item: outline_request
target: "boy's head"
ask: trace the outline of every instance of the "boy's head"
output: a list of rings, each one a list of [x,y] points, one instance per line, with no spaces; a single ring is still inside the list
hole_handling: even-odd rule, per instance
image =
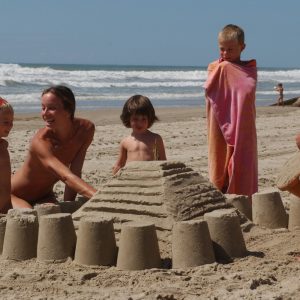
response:
[[[223,60],[236,63],[239,63],[240,61],[241,52],[245,49],[244,31],[238,26],[237,25],[229,24],[224,27],[219,33],[218,38],[219,47],[220,51],[220,56]]]
[[[42,96],[46,94],[51,93],[58,97],[61,101],[63,105],[64,109],[70,113],[71,120],[75,119],[74,118],[75,111],[76,107],[76,104],[75,97],[71,89],[65,86],[61,85],[56,85],[58,86],[53,86],[46,89],[42,92]]]
[[[146,116],[148,124],[147,128],[150,128],[153,124],[154,122],[158,120],[158,118],[156,117],[154,108],[148,97],[143,96],[141,95],[134,95],[127,100],[124,105],[122,113],[120,117],[123,123],[126,127],[131,128],[131,118],[134,116]]]
[[[0,138],[3,137],[7,137],[9,133],[13,126],[14,111],[13,110],[12,106],[4,99],[0,97]]]

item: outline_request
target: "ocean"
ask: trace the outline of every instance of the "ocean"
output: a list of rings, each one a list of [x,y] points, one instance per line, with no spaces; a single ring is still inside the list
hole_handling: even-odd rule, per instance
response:
[[[40,97],[42,90],[52,85],[63,84],[69,86],[73,91],[76,97],[77,109],[88,110],[117,107],[121,109],[125,101],[134,94],[141,94],[149,97],[155,107],[163,107],[204,106],[204,92],[203,85],[207,76],[206,67],[184,67],[162,66],[133,66],[85,65],[26,64],[0,64],[0,95],[8,100],[13,106],[16,112],[38,112],[40,108]],[[283,83],[284,89],[284,100],[300,96],[300,69],[276,68],[259,68],[256,100],[256,106],[266,106],[276,101],[277,95],[273,87],[279,82]]]

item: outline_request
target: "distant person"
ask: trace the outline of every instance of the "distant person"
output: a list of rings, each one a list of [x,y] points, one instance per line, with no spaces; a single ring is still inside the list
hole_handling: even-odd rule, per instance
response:
[[[277,104],[278,106],[282,105],[282,106],[284,105],[283,96],[284,98],[283,94],[284,90],[283,85],[282,83],[279,83],[275,86],[275,90],[278,92],[279,96],[278,94]]]
[[[255,105],[255,97],[257,78],[256,60],[244,61],[241,60],[241,53],[245,49],[244,32],[239,26],[229,24],[222,29],[218,35],[218,39],[220,58],[208,65],[208,77],[205,84],[207,112],[208,138],[208,154],[209,176],[210,180],[218,189],[224,193],[246,195],[250,196],[258,190],[257,139],[255,121],[256,112]]]
[[[8,144],[7,140],[2,139],[8,136],[13,126],[14,112],[12,106],[4,99],[0,97],[0,168],[1,172],[0,179],[0,213],[7,213],[8,209],[12,207],[11,204],[11,170],[9,151],[7,150]]]
[[[113,174],[117,173],[119,169],[125,166],[126,162],[135,161],[143,161],[166,160],[166,156],[163,141],[160,135],[152,132],[149,129],[157,119],[153,105],[147,97],[140,95],[134,95],[128,99],[124,105],[122,113],[120,117],[123,123],[127,128],[131,128],[132,130],[131,134],[123,139],[120,144],[119,156],[116,163],[113,168]]]
[[[91,198],[96,191],[93,187],[88,184],[81,179],[81,173],[87,149],[90,145],[93,139],[95,127],[93,123],[87,120],[74,117],[75,109],[75,98],[73,93],[68,87],[62,86],[54,86],[43,90],[41,104],[41,115],[45,123],[45,127],[39,130],[34,136],[31,142],[28,154],[23,165],[12,177],[12,203],[14,208],[30,208],[37,203],[50,203],[57,202],[52,188],[59,180],[65,183],[64,201],[74,201],[77,193],[87,198]]]

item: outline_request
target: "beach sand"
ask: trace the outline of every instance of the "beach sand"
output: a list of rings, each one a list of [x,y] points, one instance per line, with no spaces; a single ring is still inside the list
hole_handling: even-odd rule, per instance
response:
[[[298,299],[300,294],[300,262],[296,259],[300,252],[300,231],[291,232],[286,229],[271,230],[255,226],[243,232],[249,254],[247,257],[235,260],[228,264],[215,263],[188,269],[158,269],[138,271],[121,271],[114,267],[90,267],[77,265],[70,260],[60,264],[44,264],[33,259],[21,262],[0,260],[0,280],[1,298],[12,299],[160,299]],[[297,151],[294,138],[300,130],[299,108],[290,107],[257,107],[257,123],[259,166],[259,191],[275,186],[275,180],[279,169],[292,154]],[[161,108],[156,110],[160,121],[154,124],[152,130],[160,134],[164,140],[168,160],[181,161],[207,177],[207,150],[206,121],[204,108]],[[88,118],[96,123],[96,131],[93,143],[88,150],[83,170],[83,178],[97,188],[111,177],[111,169],[117,157],[119,141],[131,131],[123,126],[119,118],[120,109],[105,109],[105,110],[77,112],[77,116]],[[36,130],[43,125],[38,114],[16,114],[14,129],[8,138],[11,158],[12,170],[16,170],[24,160],[31,138]],[[287,211],[291,197],[288,192],[280,192]],[[57,195],[62,196],[63,185],[59,183],[56,187]]]

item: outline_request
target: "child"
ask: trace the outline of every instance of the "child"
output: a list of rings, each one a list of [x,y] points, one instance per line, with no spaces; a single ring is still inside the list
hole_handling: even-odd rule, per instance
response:
[[[235,25],[229,24],[222,29],[218,36],[220,56],[219,60],[212,62],[208,67],[208,78],[205,84],[206,94],[208,133],[208,151],[209,177],[212,183],[224,193],[246,195],[250,196],[258,190],[257,157],[257,142],[255,122],[255,96],[257,77],[256,60],[242,61],[240,57],[242,52],[245,48],[244,33],[242,29]]]
[[[0,213],[7,213],[8,209],[11,208],[11,172],[10,159],[9,154],[7,149],[8,145],[7,141],[2,138],[7,137],[9,133],[13,126],[14,111],[11,105],[7,101],[0,97],[0,168],[1,172],[0,179]]]
[[[282,83],[278,83],[276,87],[275,85],[275,89],[279,94],[277,101],[277,105],[279,106],[282,105],[282,106],[284,105],[283,98],[283,94],[284,88],[283,90],[283,85]]]
[[[116,174],[127,162],[134,161],[166,160],[165,148],[161,136],[148,130],[154,122],[158,120],[155,114],[155,111],[150,101],[147,97],[140,95],[135,95],[128,99],[124,105],[122,113],[120,117],[124,125],[129,128],[132,128],[132,132],[130,136],[124,138],[120,144],[120,150],[118,159],[113,168],[113,174]]]

